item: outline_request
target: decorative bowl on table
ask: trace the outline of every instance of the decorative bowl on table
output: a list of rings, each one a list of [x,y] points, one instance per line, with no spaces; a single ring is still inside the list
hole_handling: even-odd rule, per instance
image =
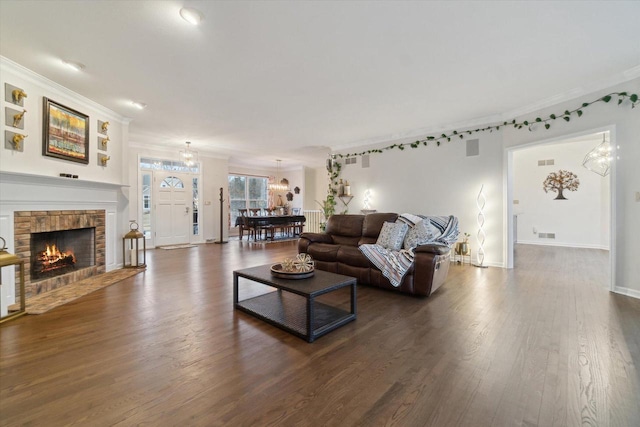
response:
[[[271,267],[271,274],[275,277],[285,279],[302,279],[312,277],[315,271],[314,263],[310,255],[303,253],[297,255],[297,257],[293,259],[286,259],[280,263],[276,264]]]

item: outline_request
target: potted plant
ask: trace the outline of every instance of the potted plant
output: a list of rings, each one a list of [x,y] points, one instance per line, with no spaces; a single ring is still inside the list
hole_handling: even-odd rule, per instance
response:
[[[323,217],[323,219],[320,223],[320,229],[324,232],[326,228],[326,223],[329,217],[335,213],[335,201],[332,195],[329,195],[326,199],[322,201],[322,203],[316,200],[316,203],[320,206]]]

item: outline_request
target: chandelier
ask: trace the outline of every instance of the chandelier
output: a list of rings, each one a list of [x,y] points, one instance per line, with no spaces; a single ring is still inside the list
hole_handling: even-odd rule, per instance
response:
[[[185,143],[185,149],[180,151],[180,157],[183,162],[189,167],[193,166],[197,162],[198,158],[198,153],[190,148],[191,142],[187,141]]]
[[[609,174],[611,161],[611,148],[610,144],[606,139],[606,134],[603,133],[603,141],[586,155],[582,163],[585,168],[604,177]]]
[[[269,190],[274,191],[280,192],[289,191],[289,184],[288,180],[284,178],[280,179],[280,168],[281,160],[277,159],[277,168],[276,177],[274,182],[269,184]]]

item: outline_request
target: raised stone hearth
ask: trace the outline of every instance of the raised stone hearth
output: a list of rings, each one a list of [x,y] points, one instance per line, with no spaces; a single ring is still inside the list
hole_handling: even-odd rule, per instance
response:
[[[74,282],[105,272],[105,210],[57,210],[55,211],[15,211],[14,216],[14,226],[15,248],[16,254],[25,260],[25,297],[27,298],[56,289]],[[37,233],[78,229],[95,228],[95,265],[89,267],[76,270],[60,276],[32,282],[30,276],[32,255],[30,246],[32,233]]]

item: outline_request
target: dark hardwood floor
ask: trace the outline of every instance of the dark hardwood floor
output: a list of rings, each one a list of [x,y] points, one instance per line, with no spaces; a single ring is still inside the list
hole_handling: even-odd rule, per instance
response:
[[[310,344],[232,308],[232,270],[276,261],[295,253],[295,243],[270,244],[263,248],[235,242],[225,245],[202,245],[190,249],[149,251],[149,270],[42,315],[28,316],[0,325],[0,424],[45,426],[172,425],[288,426],[292,425],[369,426],[640,426],[640,300],[609,293],[605,288],[608,278],[607,253],[595,250],[525,246],[517,246],[517,267],[513,270],[452,265],[446,284],[427,300],[364,287],[358,287],[358,319]],[[337,303],[348,300],[346,293],[332,296]]]

